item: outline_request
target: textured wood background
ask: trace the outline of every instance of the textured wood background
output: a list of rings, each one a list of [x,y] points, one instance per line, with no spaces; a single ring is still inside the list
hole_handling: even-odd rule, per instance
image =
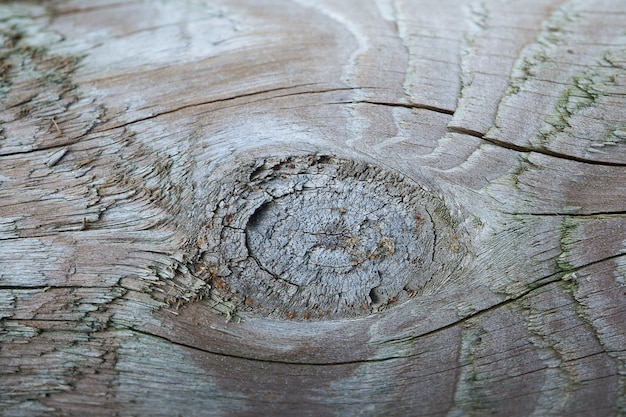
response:
[[[210,416],[295,415],[304,416],[614,416],[626,414],[626,6],[623,0],[406,0],[336,1],[330,0],[66,1],[11,1],[0,3],[0,411],[5,416],[91,415]],[[312,251],[305,238],[324,229],[322,259],[339,272],[340,257],[360,246],[371,257],[352,259],[354,275],[320,273],[293,267]],[[344,247],[335,242],[332,227],[346,226]],[[291,207],[276,189],[290,189]],[[398,223],[411,216],[425,225]],[[366,275],[375,268],[381,282]]]

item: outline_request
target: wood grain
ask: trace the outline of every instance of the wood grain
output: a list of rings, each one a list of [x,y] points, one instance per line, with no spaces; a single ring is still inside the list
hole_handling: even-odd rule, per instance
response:
[[[328,0],[98,1],[61,0],[50,2],[2,2],[0,12],[0,414],[6,416],[80,415],[153,416],[342,415],[375,416],[617,416],[626,414],[626,117],[625,4],[618,0],[452,1],[409,0],[335,1]]]

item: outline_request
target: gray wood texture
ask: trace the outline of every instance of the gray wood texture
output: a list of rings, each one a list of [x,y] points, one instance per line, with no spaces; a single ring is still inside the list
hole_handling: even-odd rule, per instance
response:
[[[626,2],[619,0],[354,0],[64,1],[10,1],[0,3],[0,415],[7,416],[591,416],[626,416]]]

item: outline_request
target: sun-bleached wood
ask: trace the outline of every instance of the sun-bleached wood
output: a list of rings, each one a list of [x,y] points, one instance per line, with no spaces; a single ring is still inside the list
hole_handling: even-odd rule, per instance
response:
[[[4,416],[78,415],[223,416],[271,415],[450,416],[610,416],[626,414],[626,31],[626,3],[619,0],[458,0],[333,0],[97,1],[62,0],[50,2],[2,2],[0,12],[0,412]]]

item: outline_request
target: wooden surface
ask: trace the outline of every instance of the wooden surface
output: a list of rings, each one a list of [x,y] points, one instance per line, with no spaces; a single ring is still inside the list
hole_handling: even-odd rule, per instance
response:
[[[357,0],[69,1],[0,3],[0,413],[5,416],[91,415],[148,416],[378,416],[625,416],[626,412],[626,3],[620,0],[437,0]]]

